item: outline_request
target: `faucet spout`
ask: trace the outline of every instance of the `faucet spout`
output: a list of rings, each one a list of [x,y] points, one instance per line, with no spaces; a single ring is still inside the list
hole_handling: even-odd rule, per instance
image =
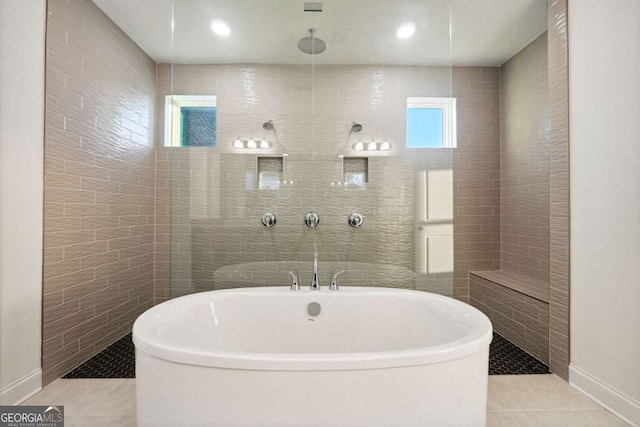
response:
[[[319,290],[320,286],[318,278],[318,252],[316,247],[314,247],[313,269],[313,271],[310,285],[310,289],[313,290]]]

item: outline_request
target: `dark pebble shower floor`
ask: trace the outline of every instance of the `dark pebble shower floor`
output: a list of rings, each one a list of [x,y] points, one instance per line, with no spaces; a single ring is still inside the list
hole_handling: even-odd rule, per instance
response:
[[[62,378],[135,378],[135,350],[130,333],[67,374]],[[489,365],[489,375],[550,374],[549,368],[544,364],[498,334],[494,332],[492,342],[490,346]]]

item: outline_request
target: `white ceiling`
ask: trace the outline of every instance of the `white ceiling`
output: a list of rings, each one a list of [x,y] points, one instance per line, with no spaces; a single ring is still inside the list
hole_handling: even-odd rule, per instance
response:
[[[92,0],[122,29],[157,62],[202,63],[302,63],[333,64],[474,65],[491,66],[500,65],[546,30],[547,0],[323,0],[324,11],[320,13],[303,12],[304,0]],[[302,53],[296,48],[298,39],[307,35],[308,28],[316,28],[316,36],[326,41],[327,49],[323,54],[313,56]],[[225,21],[232,30],[228,37],[217,36],[209,29],[212,18]],[[398,27],[404,22],[414,22],[416,27],[415,35],[409,39],[398,39],[395,34]],[[171,28],[172,16],[175,23],[173,38]]]

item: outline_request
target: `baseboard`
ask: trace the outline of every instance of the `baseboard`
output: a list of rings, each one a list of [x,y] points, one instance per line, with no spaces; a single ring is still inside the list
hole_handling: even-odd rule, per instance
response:
[[[594,377],[588,373],[572,364],[569,367],[569,383],[575,388],[579,390],[628,423],[635,427],[640,427],[640,402],[636,401],[623,393]]]
[[[26,400],[42,389],[42,371],[39,367],[38,369],[28,374],[14,382],[0,389],[0,405],[18,405]]]

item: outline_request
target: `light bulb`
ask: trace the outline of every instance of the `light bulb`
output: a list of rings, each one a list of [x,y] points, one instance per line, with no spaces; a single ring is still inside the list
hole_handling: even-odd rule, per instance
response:
[[[238,137],[233,143],[233,148],[244,148],[244,143]]]
[[[377,144],[375,142],[371,142],[367,144],[367,151],[373,151],[377,150]]]
[[[405,23],[399,27],[396,34],[398,38],[405,39],[411,37],[415,32],[415,24],[411,23]]]
[[[270,148],[270,144],[269,143],[266,139],[261,139],[259,147],[262,149],[266,149]]]
[[[253,149],[257,148],[257,144],[255,140],[252,139],[254,138],[250,138],[247,142],[247,148]]]
[[[230,33],[230,29],[228,25],[224,22],[219,20],[212,20],[210,26],[211,26],[211,30],[218,35],[223,36],[228,36]]]
[[[391,146],[389,142],[385,140],[382,144],[381,142],[380,149],[382,151],[387,151],[391,149]]]
[[[361,151],[365,148],[364,147],[363,143],[359,141],[360,142],[356,142],[358,143],[353,144],[353,149],[356,151]]]

